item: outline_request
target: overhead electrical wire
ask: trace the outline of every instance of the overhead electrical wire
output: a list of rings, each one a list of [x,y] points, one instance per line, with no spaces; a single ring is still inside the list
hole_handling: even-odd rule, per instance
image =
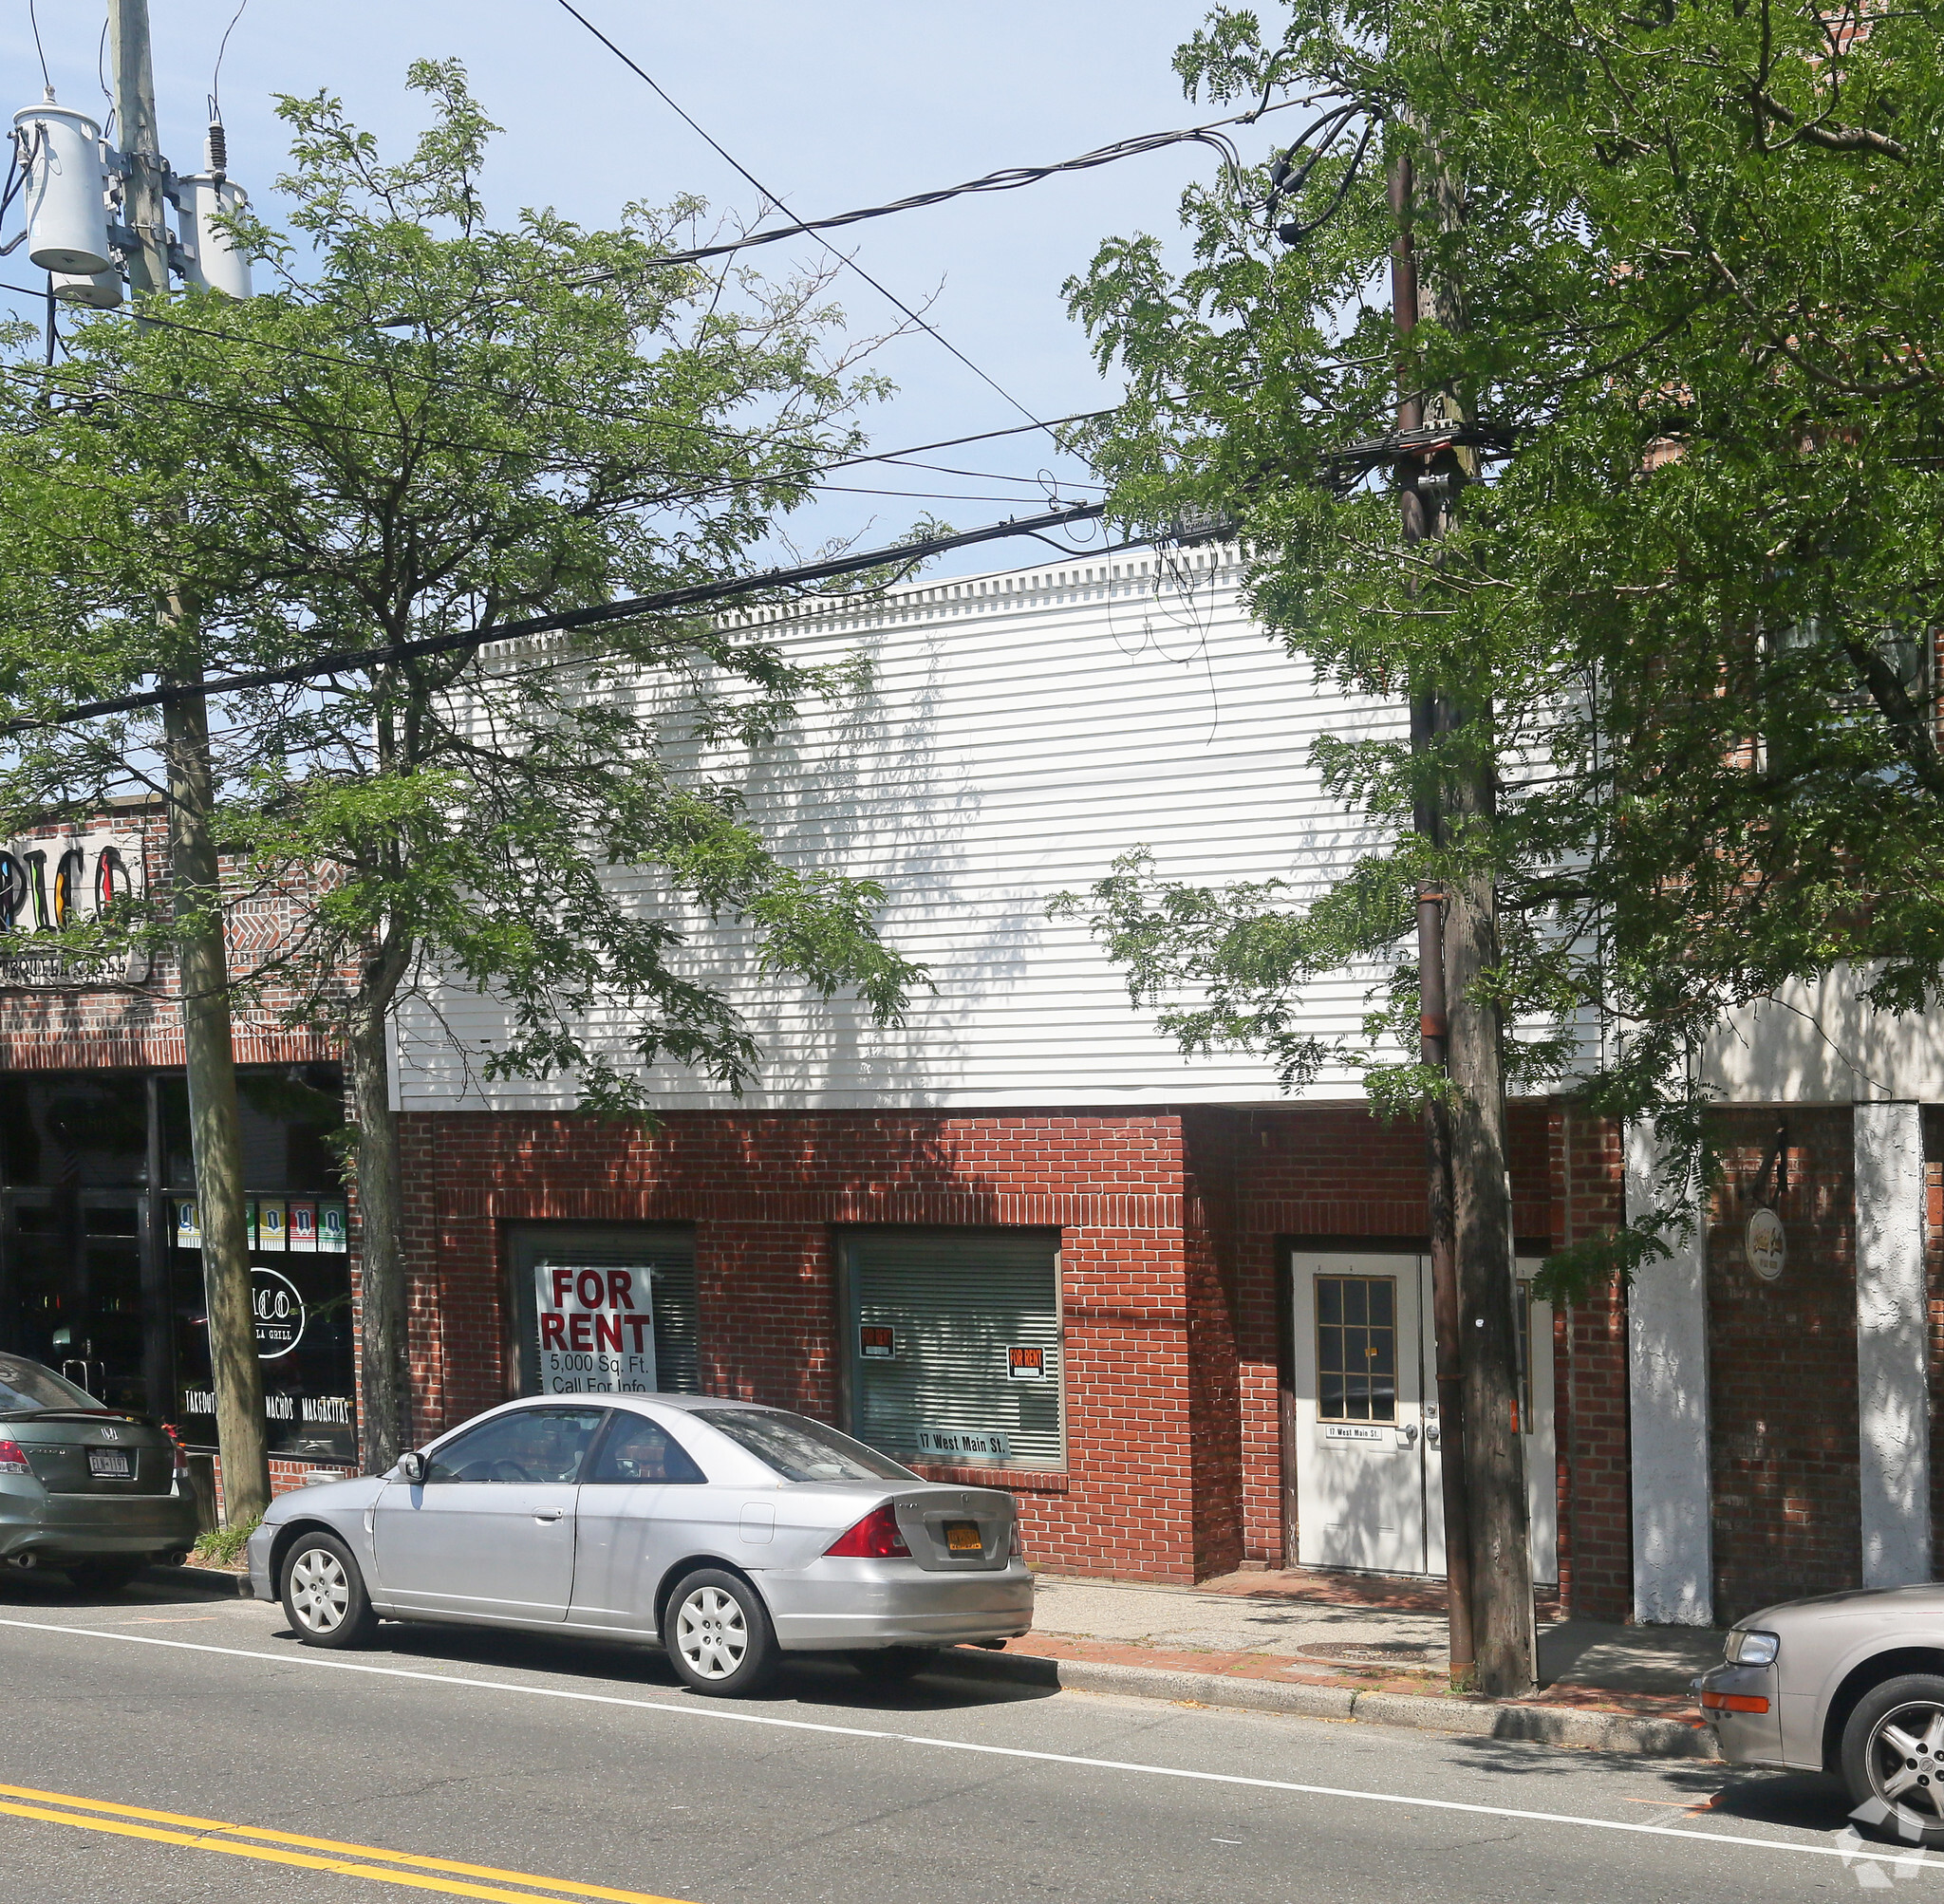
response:
[[[80,721],[228,693],[300,682],[352,670],[705,605],[741,595],[923,560],[962,548],[1098,519],[1106,514],[1103,503],[1080,503],[1026,517],[738,578],[721,579],[523,620],[365,648],[333,651],[300,663],[225,675],[78,705],[55,715],[0,722],[0,737],[71,725]],[[1163,538],[1150,535],[1116,547],[1143,546]],[[1062,551],[1075,556],[1107,552]]]
[[[569,0],[555,2],[651,88],[708,145],[772,205],[794,218],[786,202],[739,162],[664,90],[652,75],[613,42]],[[917,325],[1019,412],[1052,434],[1051,430],[1033,411],[947,339],[939,329],[851,258],[819,236],[818,241],[846,268],[852,271],[911,322]]]
[[[368,374],[376,365],[337,353],[267,339],[260,339],[145,312],[142,321],[147,327],[169,329]],[[886,452],[843,458],[818,466],[827,470],[888,459],[921,451],[1063,426],[1068,423],[1093,420],[1111,412],[1105,409],[1077,413],[1047,420],[1035,419],[1029,423],[913,446],[912,450]],[[388,374],[434,386],[503,398],[511,394],[495,386],[387,364]],[[734,439],[739,434],[728,428],[689,420],[670,418],[653,420],[667,428]],[[539,406],[595,421],[609,421],[612,417],[547,400]],[[513,454],[505,449],[477,444],[442,442],[431,446],[473,451],[482,454]],[[0,290],[41,299],[44,289],[0,281]],[[756,476],[725,480],[721,487],[746,486],[776,478]],[[993,476],[996,481],[1029,481],[1023,477]],[[365,434],[394,435],[399,433],[366,430]],[[709,494],[710,488],[682,494]]]
[[[1279,111],[1301,102],[1288,101],[1201,125],[1130,138],[1067,160],[1033,166],[1007,167],[957,185],[914,195],[897,200],[757,233],[737,239],[646,259],[641,267],[620,267],[573,282],[589,284],[609,281],[632,271],[701,262],[803,234],[815,235],[823,232],[949,201],[962,196],[1014,190],[1061,174],[1087,170],[1184,142],[1200,142],[1218,150],[1233,177],[1240,177],[1243,165],[1233,142],[1218,135],[1223,127],[1255,121],[1264,111]]]

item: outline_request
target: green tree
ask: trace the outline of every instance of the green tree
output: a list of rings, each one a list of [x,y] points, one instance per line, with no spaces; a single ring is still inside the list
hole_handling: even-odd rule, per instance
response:
[[[1499,942],[1467,989],[1496,1017],[1513,1084],[1568,1084],[1598,1113],[1653,1118],[1667,1143],[1661,1209],[1548,1265],[1542,1293],[1568,1297],[1602,1278],[1650,1272],[1673,1224],[1692,1223],[1690,1172],[1711,1169],[1698,1054],[1731,1008],[1846,964],[1877,1005],[1909,1013],[1937,997],[1944,938],[1933,631],[1938,621],[1943,291],[1928,263],[1944,238],[1944,88],[1936,6],[1882,11],[1748,1],[1302,0],[1271,33],[1256,14],[1222,8],[1176,58],[1187,87],[1223,99],[1294,91],[1346,109],[1306,149],[1273,215],[1267,169],[1186,195],[1192,262],[1177,273],[1148,236],[1108,242],[1069,297],[1131,395],[1094,444],[1123,516],[1151,524],[1192,508],[1234,516],[1251,554],[1249,599],[1273,638],[1343,692],[1396,704],[1407,685],[1462,713],[1427,737],[1321,742],[1328,783],[1393,833],[1312,906],[1277,886],[1208,887],[1166,879],[1136,850],[1085,902],[1133,986],[1186,1045],[1261,1048],[1295,1084],[1330,1054],[1304,1023],[1302,986],[1361,955],[1392,961],[1357,1049],[1375,1102],[1395,1112],[1461,1089],[1416,1062],[1413,903],[1422,883],[1489,892]],[[1413,236],[1431,292],[1402,346],[1389,313],[1386,170],[1406,160],[1420,179]],[[1393,436],[1400,390],[1449,432],[1442,453],[1404,458]],[[1440,495],[1441,541],[1404,546],[1398,483]]]
[[[76,327],[64,363],[41,371],[16,338],[0,413],[0,658],[12,701],[29,716],[135,689],[178,670],[186,627],[211,673],[274,668],[433,637],[466,637],[449,652],[348,663],[302,685],[226,694],[211,707],[215,831],[230,871],[218,904],[288,898],[292,943],[232,983],[246,996],[283,987],[290,1018],[328,1027],[347,1058],[362,1237],[364,1458],[385,1467],[409,1441],[399,1142],[389,1091],[390,1017],[402,993],[429,980],[474,985],[505,1012],[506,1037],[468,1058],[492,1075],[573,1073],[586,1109],[651,1115],[654,1066],[675,1060],[736,1091],[759,1057],[735,1005],[684,951],[693,923],[717,915],[743,921],[751,961],[777,982],[855,991],[881,1018],[896,1015],[918,971],[879,941],[873,884],[782,865],[739,809],[738,759],[811,700],[849,691],[850,671],[811,669],[707,618],[657,616],[488,647],[504,623],[733,573],[857,437],[850,416],[883,388],[845,343],[824,282],[656,265],[703,208],[630,206],[617,229],[588,232],[547,211],[488,224],[478,180],[492,130],[455,65],[419,65],[409,78],[435,110],[411,158],[389,165],[329,97],[281,101],[292,133],[291,236],[237,219],[275,288],[241,305],[195,294]],[[84,813],[117,784],[161,786],[150,712],[17,736],[0,800],[12,812]],[[160,905],[75,928],[76,951],[128,934],[179,940],[182,915]]]

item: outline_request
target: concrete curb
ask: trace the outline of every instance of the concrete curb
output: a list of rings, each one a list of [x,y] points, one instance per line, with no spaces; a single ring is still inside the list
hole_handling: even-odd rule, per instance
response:
[[[1154,1669],[1112,1662],[984,1652],[957,1647],[946,1655],[952,1671],[1064,1689],[1104,1692],[1230,1708],[1279,1713],[1662,1758],[1717,1759],[1712,1733],[1675,1720],[1568,1708],[1368,1691],[1348,1688],[1267,1681],[1219,1674]]]

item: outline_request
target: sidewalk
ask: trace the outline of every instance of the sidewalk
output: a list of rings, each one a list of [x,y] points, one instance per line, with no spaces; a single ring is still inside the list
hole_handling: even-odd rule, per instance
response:
[[[1143,1585],[1052,1574],[1038,1575],[1034,1632],[1007,1645],[1007,1656],[1048,1661],[1070,1685],[1107,1674],[1100,1687],[1165,1677],[1160,1696],[1293,1710],[1687,1756],[1711,1756],[1711,1739],[1698,1725],[1689,1681],[1721,1657],[1722,1633],[1708,1629],[1631,1627],[1540,1615],[1540,1690],[1526,1700],[1503,1703],[1455,1698],[1448,1692],[1448,1634],[1441,1586],[1389,1577],[1294,1571],[1236,1574],[1194,1588]]]

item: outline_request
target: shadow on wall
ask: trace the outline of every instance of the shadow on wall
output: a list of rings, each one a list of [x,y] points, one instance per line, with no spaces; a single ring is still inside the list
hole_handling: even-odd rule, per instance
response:
[[[880,924],[887,941],[907,956],[940,965],[941,992],[917,991],[903,1027],[879,1027],[853,995],[824,999],[786,976],[763,973],[757,936],[744,925],[673,904],[648,874],[628,881],[639,916],[673,921],[686,938],[683,976],[722,990],[738,1005],[763,1056],[748,1102],[786,1093],[794,1105],[845,1101],[918,1102],[953,1084],[968,1050],[961,1031],[966,973],[983,989],[1005,987],[1023,976],[1043,924],[1037,900],[977,911],[954,898],[969,868],[965,839],[981,802],[964,764],[940,758],[944,635],[900,644],[901,677],[888,691],[881,681],[887,636],[874,630],[855,639],[869,672],[865,683],[831,711],[817,711],[750,756],[738,783],[745,812],[785,866],[878,880],[887,894]],[[455,989],[437,1000],[421,995],[402,1001],[399,1015],[401,1065],[448,1103],[483,1102],[477,1063],[508,1038],[511,1015],[492,998]],[[669,1061],[657,1072],[667,1097],[723,1101],[726,1093],[703,1074]],[[681,737],[665,747],[672,775],[690,782],[715,777],[725,763]],[[498,1087],[492,1101],[561,1102],[571,1093],[557,1080],[522,1091]],[[586,1029],[625,1050],[631,1025],[622,1013],[591,1016]],[[663,719],[667,733],[684,736],[694,720],[694,701],[670,700]]]
[[[1733,1103],[1842,1103],[1878,1096],[1935,1102],[1944,1097],[1944,1024],[1934,1013],[1893,1017],[1874,1011],[1860,998],[1863,980],[1849,966],[1839,966],[1822,979],[1785,986],[1774,996],[1737,1009],[1704,1055],[1704,1078]]]

